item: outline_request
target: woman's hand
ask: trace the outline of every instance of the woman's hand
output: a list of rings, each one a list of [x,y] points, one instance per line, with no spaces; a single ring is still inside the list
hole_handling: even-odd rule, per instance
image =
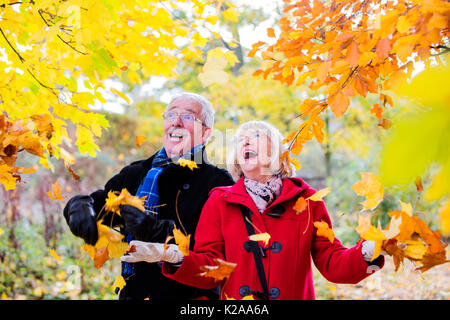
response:
[[[363,257],[366,262],[370,262],[373,256],[375,248],[375,241],[369,240],[365,240],[367,241],[362,242],[362,246],[361,249]]]
[[[175,264],[182,262],[183,258],[183,253],[179,250],[177,245],[173,244],[166,245],[168,249],[164,250],[164,244],[162,243],[146,242],[134,240],[130,242],[130,246],[134,246],[135,250],[121,257],[121,261],[133,263],[143,261],[151,263],[162,261],[164,261]]]

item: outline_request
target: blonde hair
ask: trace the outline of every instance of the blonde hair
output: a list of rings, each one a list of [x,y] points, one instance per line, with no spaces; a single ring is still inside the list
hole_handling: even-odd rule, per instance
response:
[[[283,137],[279,130],[269,123],[265,121],[249,121],[241,124],[238,128],[234,136],[233,146],[231,151],[228,156],[227,168],[235,181],[239,180],[244,175],[237,160],[237,142],[240,135],[247,130],[251,129],[252,130],[258,129],[263,131],[271,141],[271,159],[269,168],[271,175],[278,175],[282,178],[294,176],[295,171],[293,165],[289,162],[287,157],[283,157],[283,153],[288,150],[286,145],[282,143]]]

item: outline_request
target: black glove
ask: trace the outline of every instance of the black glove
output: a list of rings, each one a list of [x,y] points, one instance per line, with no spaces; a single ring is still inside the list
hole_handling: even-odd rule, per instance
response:
[[[97,242],[98,238],[98,234],[96,216],[95,212],[93,208],[93,200],[90,196],[78,195],[69,200],[64,209],[63,213],[67,223],[71,231],[74,235],[82,238],[88,244],[93,245]]]
[[[173,220],[160,220],[156,219],[151,215],[146,213],[131,205],[121,205],[119,207],[121,215],[125,221],[125,230],[131,234],[135,240],[151,242],[164,242],[168,234],[172,233],[174,224]]]
[[[129,205],[121,205],[119,207],[121,215],[125,221],[125,230],[131,234],[136,240],[147,241],[149,240],[152,234],[152,230],[155,224],[156,220],[152,215],[149,215],[137,208],[133,206]]]

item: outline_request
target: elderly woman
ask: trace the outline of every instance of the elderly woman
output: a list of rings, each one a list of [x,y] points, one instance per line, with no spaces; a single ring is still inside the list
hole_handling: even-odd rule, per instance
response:
[[[237,130],[235,143],[228,166],[229,171],[237,182],[232,186],[215,188],[210,192],[210,196],[203,208],[196,231],[194,250],[184,257],[174,244],[164,251],[163,244],[135,242],[136,251],[121,259],[132,262],[145,260],[151,262],[163,260],[163,275],[185,284],[202,288],[212,288],[221,284],[221,299],[231,298],[240,299],[249,295],[263,299],[314,299],[313,274],[311,263],[311,256],[317,268],[327,280],[337,283],[357,283],[384,265],[383,255],[371,262],[373,251],[373,242],[365,241],[351,248],[345,248],[337,238],[332,243],[328,238],[318,235],[313,222],[325,221],[331,228],[331,221],[323,201],[308,201],[304,211],[297,212],[293,207],[299,197],[307,198],[317,192],[301,179],[292,177],[292,168],[282,155],[285,150],[280,132],[265,121],[251,121],[241,125]],[[236,267],[229,277],[221,282],[211,277],[201,276],[203,266],[214,266],[216,258],[235,263]],[[249,235],[265,233],[271,236],[268,242],[249,240]]]

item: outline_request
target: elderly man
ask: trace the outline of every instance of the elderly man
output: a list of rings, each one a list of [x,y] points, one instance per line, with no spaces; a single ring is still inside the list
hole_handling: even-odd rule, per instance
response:
[[[69,200],[64,210],[64,216],[73,234],[84,239],[86,243],[93,244],[97,241],[98,235],[96,223],[98,214],[103,207],[109,191],[121,191],[124,187],[133,195],[141,197],[146,195],[145,213],[134,207],[125,205],[121,206],[121,217],[107,214],[103,221],[105,225],[119,226],[128,242],[134,239],[139,240],[163,243],[168,235],[172,234],[173,227],[184,230],[193,236],[204,204],[211,188],[233,184],[233,180],[227,171],[208,163],[204,146],[211,134],[214,120],[214,112],[209,101],[199,95],[191,93],[182,93],[172,99],[163,115],[164,120],[163,133],[163,148],[147,159],[131,163],[110,179],[102,190],[98,190],[89,195],[78,195]],[[216,291],[198,289],[178,283],[163,276],[161,272],[161,264],[144,262],[136,263],[122,262],[122,274],[127,284],[120,292],[119,299],[124,300],[138,299],[163,300],[181,300],[205,297],[212,299],[217,298]],[[179,158],[195,161],[198,167],[192,170],[177,164]]]

